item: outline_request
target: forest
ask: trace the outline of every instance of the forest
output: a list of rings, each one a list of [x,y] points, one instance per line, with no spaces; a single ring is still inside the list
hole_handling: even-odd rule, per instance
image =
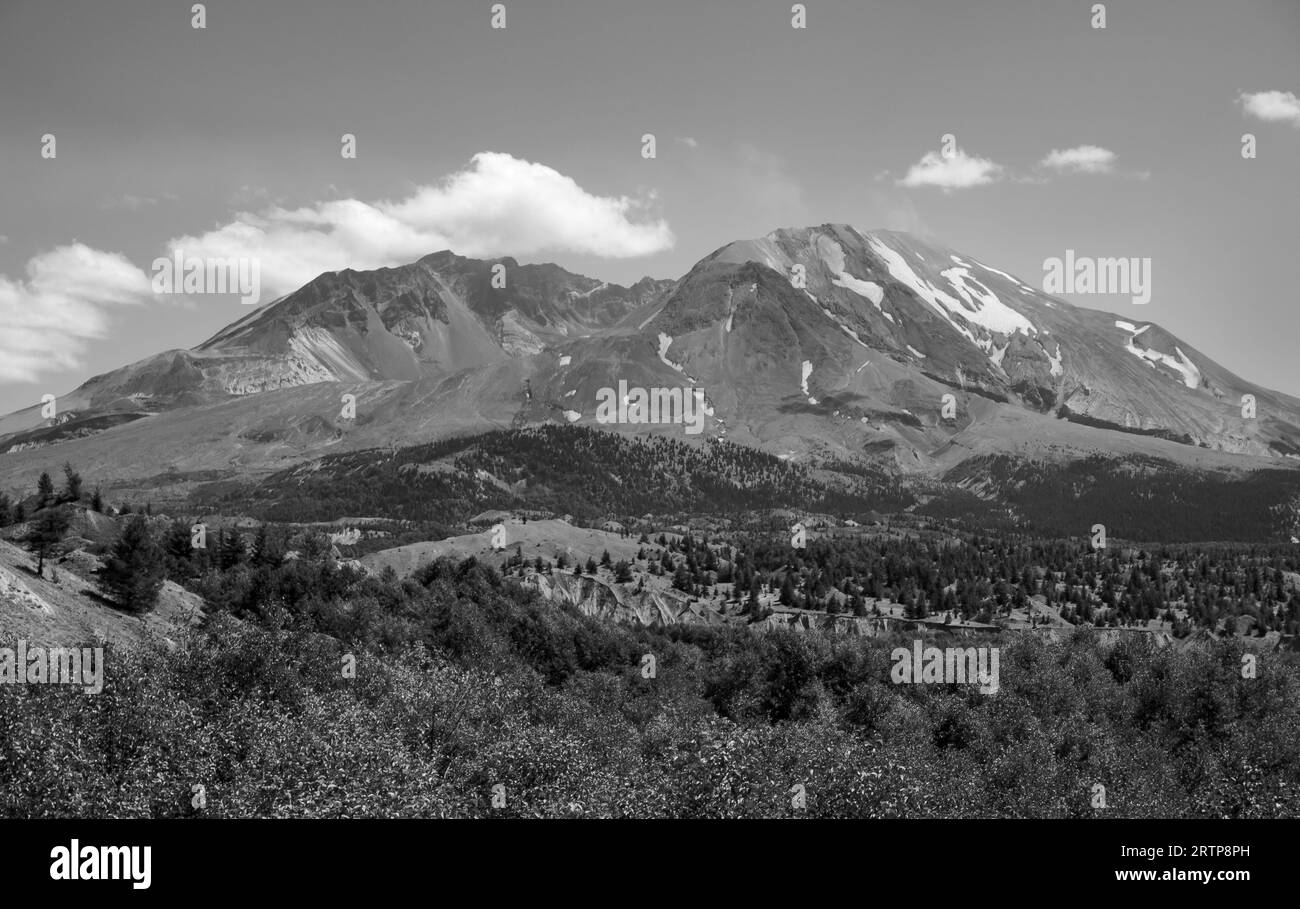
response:
[[[92,698],[54,686],[3,686],[0,699],[0,816],[551,817],[1281,817],[1300,813],[1300,672],[1284,654],[1263,653],[1247,678],[1239,638],[1181,651],[1127,639],[1107,646],[1088,628],[1055,645],[1025,634],[1001,640],[1001,691],[990,697],[962,685],[892,685],[887,655],[899,641],[686,626],[652,629],[605,623],[550,604],[475,561],[431,563],[410,579],[362,577],[322,557],[233,569],[214,586],[207,622],[171,647],[156,643],[109,651],[105,692]]]

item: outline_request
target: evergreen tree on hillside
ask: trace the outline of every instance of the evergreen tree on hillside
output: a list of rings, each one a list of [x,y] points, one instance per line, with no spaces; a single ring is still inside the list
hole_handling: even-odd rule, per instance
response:
[[[64,502],[80,502],[83,492],[83,481],[81,476],[72,466],[70,462],[65,462],[64,468],[65,482],[61,497]]]
[[[42,577],[45,560],[54,554],[69,528],[69,515],[64,509],[51,507],[44,509],[37,514],[23,541],[28,550],[38,558],[37,574]]]
[[[102,513],[104,506],[103,500],[101,494],[100,488],[97,486],[93,492],[90,504],[91,509],[97,513]]]
[[[11,523],[13,515],[12,512],[12,505],[8,495],[4,493],[0,493],[0,526],[6,526]]]
[[[796,595],[791,573],[787,571],[784,575],[780,588],[779,601],[783,606],[791,606],[795,605]]]
[[[259,567],[276,567],[282,564],[287,551],[284,537],[282,532],[271,530],[268,524],[263,523],[260,527],[254,542],[251,557],[252,564]]]
[[[43,508],[50,503],[54,496],[54,487],[53,482],[48,472],[42,472],[38,480],[37,493],[38,497],[37,508]]]
[[[99,573],[99,585],[106,594],[124,607],[140,612],[148,612],[154,608],[164,581],[165,571],[164,551],[149,531],[145,517],[137,515],[129,521],[120,533]]]
[[[677,566],[673,575],[672,586],[676,589],[689,593],[692,592],[693,584],[691,574],[684,561]]]
[[[173,522],[167,533],[164,545],[168,575],[175,581],[192,575],[192,563],[193,551],[190,527],[180,520]]]

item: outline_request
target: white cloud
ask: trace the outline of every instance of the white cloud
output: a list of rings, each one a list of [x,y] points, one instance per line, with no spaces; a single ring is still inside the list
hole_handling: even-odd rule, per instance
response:
[[[548,251],[563,251],[612,258],[648,255],[671,247],[675,238],[664,219],[631,219],[654,202],[653,193],[638,198],[593,195],[553,168],[497,153],[476,154],[467,167],[398,201],[333,200],[290,209],[275,205],[256,213],[242,211],[227,223],[201,235],[176,237],[166,243],[167,257],[179,251],[187,258],[257,258],[262,288],[275,297],[290,292],[323,272],[349,268],[366,269],[407,263],[445,247],[466,256],[527,255]],[[0,379],[28,380],[51,368],[76,368],[87,339],[104,337],[109,327],[105,307],[154,299],[148,274],[117,254],[99,251],[75,242],[29,259],[26,280],[0,275]],[[258,190],[244,187],[254,197]]]
[[[291,209],[275,206],[258,213],[240,212],[230,223],[201,235],[177,237],[168,244],[169,252],[179,249],[188,257],[257,257],[260,261],[262,284],[273,296],[293,290],[321,273],[347,267],[364,269],[403,264],[445,247],[472,258],[505,255],[526,256],[549,251],[577,253],[609,258],[628,258],[656,253],[672,247],[675,238],[664,219],[632,221],[632,216],[652,204],[653,197],[600,196],[589,193],[570,178],[549,167],[500,153],[485,152],[475,155],[468,167],[433,185],[421,186],[406,200],[367,202],[347,198]]]
[[[0,274],[0,380],[28,381],[53,368],[75,368],[87,340],[105,336],[108,326],[106,307],[139,303],[151,295],[148,276],[121,255],[99,251],[75,241],[29,259],[26,279],[12,280]]]
[[[952,154],[945,156],[933,151],[927,152],[918,163],[912,165],[905,176],[898,183],[905,187],[935,186],[947,192],[956,189],[985,185],[997,181],[1004,168],[990,160],[967,155],[962,149],[957,148]]]
[[[1059,171],[1094,174],[1112,173],[1117,156],[1110,150],[1094,145],[1082,145],[1062,150],[1054,149],[1040,162],[1040,166]]]
[[[677,141],[692,149],[698,148],[700,143],[697,139],[687,136],[677,137]]]
[[[1289,122],[1300,129],[1300,100],[1295,93],[1274,90],[1251,93],[1242,92],[1237,99],[1246,114],[1267,122]]]

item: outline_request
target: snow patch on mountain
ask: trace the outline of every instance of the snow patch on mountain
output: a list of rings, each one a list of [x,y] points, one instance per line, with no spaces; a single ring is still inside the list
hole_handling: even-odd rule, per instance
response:
[[[1043,347],[1044,352],[1047,356],[1050,364],[1050,375],[1055,376],[1059,376],[1063,375],[1062,357],[1061,352],[1060,343],[1057,342],[1055,356],[1047,352],[1046,347]]]
[[[673,343],[674,338],[666,333],[660,332],[658,336],[659,345],[658,354],[661,361],[672,368],[676,371],[686,376],[690,381],[694,382],[695,378],[685,373],[684,366],[676,363],[668,359],[667,352]]]
[[[818,237],[817,247],[823,262],[832,273],[832,284],[846,289],[871,301],[880,310],[884,293],[883,288],[873,282],[857,278],[846,271],[845,259],[843,249],[838,242],[825,237]]]
[[[1009,340],[999,348],[994,347],[989,356],[990,359],[996,366],[1001,367],[1005,355],[1010,345]]]
[[[817,399],[811,395],[808,385],[808,380],[813,371],[813,366],[812,362],[808,360],[803,360],[801,368],[801,377],[800,384],[802,392],[806,396],[809,403],[815,405],[818,403]]]
[[[918,297],[927,303],[957,331],[973,343],[977,343],[973,333],[964,325],[953,318],[953,314],[964,309],[958,301],[921,278],[914,272],[903,256],[874,237],[870,237],[869,242],[874,253],[884,262],[892,278],[910,288]]]
[[[1022,331],[1027,335],[1036,333],[1037,329],[1028,319],[1005,304],[987,287],[972,276],[967,268],[955,267],[939,272],[970,306],[963,314],[967,319],[996,332],[1010,334],[1018,330]]]
[[[1034,289],[1019,279],[1005,272],[995,268],[990,267],[978,261],[975,264],[982,269],[1001,276],[1016,285],[1033,293]]]
[[[1140,348],[1133,341],[1150,328],[1150,323],[1139,328],[1127,321],[1115,320],[1115,326],[1129,333],[1124,350],[1148,363],[1154,369],[1157,363],[1163,364],[1180,375],[1183,383],[1187,388],[1195,389],[1200,386],[1202,378],[1199,368],[1175,345],[1175,354],[1171,355],[1151,348]]]
[[[922,359],[927,358],[925,354],[919,351],[910,345],[907,345],[907,350],[914,356]]]
[[[659,348],[658,349],[658,355],[661,361],[675,370],[679,372],[684,372],[684,367],[669,360],[666,355],[674,340],[672,336],[666,333],[660,332],[658,335]]]
[[[598,285],[587,291],[583,292],[571,290],[568,292],[571,297],[581,299],[589,298],[593,294],[609,287],[608,282],[600,282]]]

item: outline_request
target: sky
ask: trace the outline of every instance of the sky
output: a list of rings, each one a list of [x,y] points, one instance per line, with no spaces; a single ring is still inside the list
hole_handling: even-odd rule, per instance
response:
[[[156,0],[0,0],[0,413],[69,391],[90,377],[166,349],[192,347],[250,310],[236,295],[157,294],[149,282],[158,256],[240,256],[258,260],[263,303],[325,271],[399,264],[444,248],[475,257],[511,255],[626,285],[645,275],[677,278],[717,247],[776,229],[836,222],[917,232],[1042,287],[1045,259],[1075,255],[1150,259],[1151,302],[1135,305],[1129,295],[1066,295],[1072,302],[1159,324],[1244,378],[1300,396],[1297,248],[1300,212],[1300,0],[1114,0],[1100,29],[1096,3],[1074,0],[810,0],[802,28],[792,28],[792,3],[731,0],[517,0],[505,3],[505,28],[493,28],[493,3],[476,0],[211,0],[197,29],[191,3]],[[343,156],[344,134],[355,137],[355,157]],[[1243,134],[1254,136],[1254,157],[1243,156]]]

